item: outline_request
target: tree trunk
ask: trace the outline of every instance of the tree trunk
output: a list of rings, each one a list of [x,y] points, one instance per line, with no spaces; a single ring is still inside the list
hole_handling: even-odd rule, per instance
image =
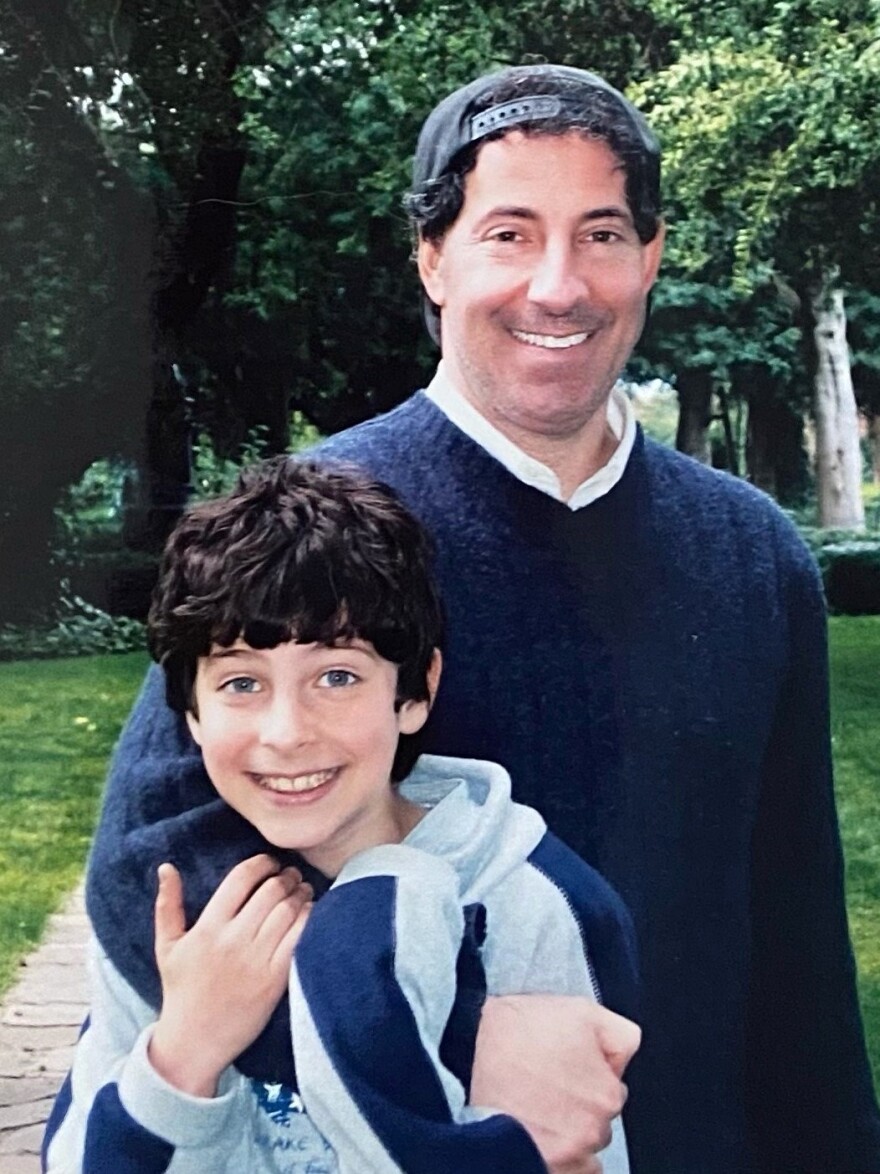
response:
[[[724,439],[724,462],[722,467],[735,475],[739,476],[739,460],[737,448],[737,440],[735,435],[730,413],[729,399],[726,390],[720,382],[718,387],[719,407],[719,418],[722,424]]]
[[[708,431],[711,415],[712,379],[708,368],[696,368],[679,373],[676,384],[679,401],[679,417],[676,438],[676,449],[708,465],[712,462]]]
[[[736,364],[732,371],[733,391],[747,405],[748,413],[745,450],[746,474],[751,483],[775,497],[782,505],[793,506],[803,500],[810,486],[810,476],[804,442],[804,417],[791,392],[768,366],[758,363]]]
[[[872,481],[875,485],[880,484],[880,413],[869,413],[868,418],[868,434],[871,456]]]
[[[843,292],[836,271],[825,271],[820,283],[811,292],[811,306],[814,322],[813,334],[816,363],[814,382],[814,414],[816,427],[818,518],[820,527],[864,530],[865,522],[861,492],[862,468],[857,407],[853,388],[849,350],[846,338],[846,321]]]

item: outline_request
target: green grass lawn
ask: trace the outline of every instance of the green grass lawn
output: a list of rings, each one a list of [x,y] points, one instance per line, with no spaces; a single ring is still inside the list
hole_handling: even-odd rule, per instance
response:
[[[876,1086],[880,1090],[880,616],[833,617],[831,622],[832,729],[836,774],[837,795],[846,859],[848,903],[853,940],[860,972],[860,991]]]
[[[0,710],[0,992],[10,984],[21,956],[38,941],[47,916],[77,881],[87,852],[108,757],[149,661],[144,653],[70,659],[0,663],[0,686],[5,700]]]
[[[19,960],[39,938],[46,917],[76,881],[85,858],[109,753],[148,663],[144,653],[67,660],[0,663],[0,686],[6,699],[0,719],[0,992],[10,983]],[[880,1088],[880,687],[880,616],[831,618],[831,631],[834,746],[840,814],[847,860],[848,901],[860,975],[862,1000],[876,1081]]]

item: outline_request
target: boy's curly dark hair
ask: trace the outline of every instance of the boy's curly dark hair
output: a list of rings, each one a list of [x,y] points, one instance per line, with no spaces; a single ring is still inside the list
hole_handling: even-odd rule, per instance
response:
[[[227,648],[240,638],[254,648],[270,648],[289,640],[330,644],[357,638],[370,642],[381,656],[398,666],[397,707],[407,701],[429,700],[428,669],[442,638],[442,609],[431,573],[432,549],[427,533],[388,486],[372,480],[352,468],[281,457],[245,469],[229,495],[193,507],[181,518],[166,545],[148,619],[148,643],[151,654],[165,671],[168,704],[179,713],[195,709],[193,691],[198,661],[216,645]],[[396,782],[405,777],[418,757],[418,735],[402,735],[391,775]]]

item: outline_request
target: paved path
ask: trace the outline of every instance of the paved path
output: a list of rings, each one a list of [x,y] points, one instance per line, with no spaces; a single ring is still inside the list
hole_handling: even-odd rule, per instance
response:
[[[8,993],[0,1009],[0,1174],[40,1174],[39,1149],[45,1120],[51,1108],[54,1095],[68,1069],[79,1029],[86,1012],[87,997],[83,947],[88,933],[81,889],[71,896],[61,911],[50,919],[42,945],[23,962],[20,979]]]

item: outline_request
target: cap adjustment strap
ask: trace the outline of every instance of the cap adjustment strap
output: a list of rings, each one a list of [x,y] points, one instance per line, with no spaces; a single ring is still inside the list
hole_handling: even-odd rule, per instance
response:
[[[559,96],[549,95],[532,95],[494,106],[472,117],[470,141],[477,139],[496,129],[502,128],[511,123],[517,124],[555,116],[561,112],[563,104]]]

